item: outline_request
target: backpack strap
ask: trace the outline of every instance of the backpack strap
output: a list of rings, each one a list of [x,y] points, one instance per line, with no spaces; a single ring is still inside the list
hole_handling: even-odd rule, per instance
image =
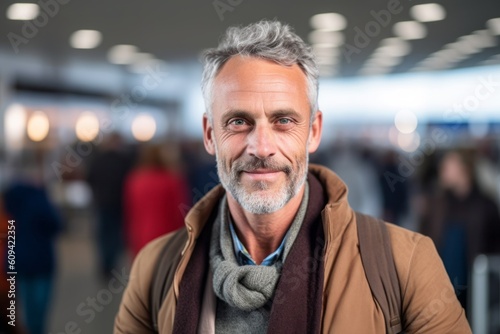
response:
[[[364,269],[372,294],[380,306],[384,315],[386,325],[387,333],[392,334],[401,333],[403,328],[402,317],[402,299],[399,281],[393,257],[390,237],[385,223],[375,218],[356,212],[357,227],[360,251],[362,261]]]
[[[160,253],[157,261],[150,292],[150,302],[151,318],[154,330],[158,333],[158,315],[162,304],[170,287],[173,283],[174,276],[182,255],[182,251],[188,239],[187,229],[183,228],[176,232],[163,248]]]

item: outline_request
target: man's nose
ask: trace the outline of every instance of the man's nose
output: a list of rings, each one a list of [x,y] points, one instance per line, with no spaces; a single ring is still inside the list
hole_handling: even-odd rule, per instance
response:
[[[264,159],[273,156],[277,151],[275,134],[270,126],[266,125],[255,125],[254,129],[249,133],[247,140],[247,150],[250,155],[256,157],[260,159]]]

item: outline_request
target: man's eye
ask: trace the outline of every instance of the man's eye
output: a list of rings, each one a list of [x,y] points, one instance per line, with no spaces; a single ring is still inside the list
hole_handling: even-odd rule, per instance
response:
[[[246,124],[244,120],[242,119],[235,119],[231,121],[230,120],[230,124],[240,126],[240,125],[244,125]]]
[[[280,118],[278,121],[278,123],[282,125],[286,125],[290,123],[291,121],[290,119],[286,118]]]

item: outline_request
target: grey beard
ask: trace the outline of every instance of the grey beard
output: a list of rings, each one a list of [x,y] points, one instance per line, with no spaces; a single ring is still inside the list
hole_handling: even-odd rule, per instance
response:
[[[225,162],[219,159],[219,155],[216,148],[217,168],[218,175],[222,185],[245,210],[253,214],[267,214],[275,212],[284,207],[299,191],[304,184],[307,177],[309,158],[306,153],[306,162],[303,170],[299,170],[298,174],[293,175],[293,172],[290,166],[277,166],[273,161],[254,158],[252,162],[243,164],[235,162],[229,174],[224,170]],[[246,191],[238,181],[242,164],[246,167],[282,169],[286,174],[288,181],[285,186],[281,188],[275,196],[269,196],[263,195],[258,192]],[[266,190],[268,187],[267,182],[261,181],[256,183],[257,190]]]

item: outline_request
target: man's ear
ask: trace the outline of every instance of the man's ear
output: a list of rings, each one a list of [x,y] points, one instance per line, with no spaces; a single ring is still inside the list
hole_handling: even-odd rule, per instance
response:
[[[207,152],[212,155],[215,155],[215,149],[213,135],[213,128],[211,123],[206,113],[204,113],[203,118],[203,131],[204,145]]]
[[[308,152],[311,153],[315,152],[319,146],[321,139],[323,122],[322,113],[319,109],[316,113],[312,123],[311,128],[309,135],[308,146]]]

